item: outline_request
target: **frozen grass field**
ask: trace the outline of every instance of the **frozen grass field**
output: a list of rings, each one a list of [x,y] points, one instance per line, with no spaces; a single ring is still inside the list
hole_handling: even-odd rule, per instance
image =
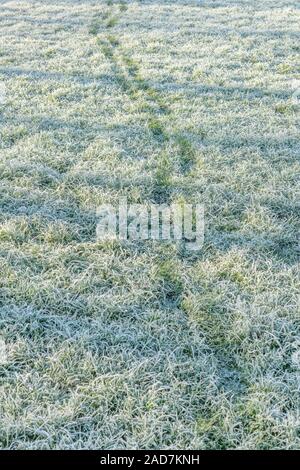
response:
[[[299,15],[296,0],[112,1],[1,1],[0,6],[0,82],[6,86],[6,97],[0,107],[0,333],[6,356],[0,364],[0,446],[4,449],[300,449],[299,184],[299,97]],[[200,253],[189,254],[173,243],[96,241],[97,205],[116,202],[125,195],[130,203],[168,202],[191,202],[205,204],[205,243]]]

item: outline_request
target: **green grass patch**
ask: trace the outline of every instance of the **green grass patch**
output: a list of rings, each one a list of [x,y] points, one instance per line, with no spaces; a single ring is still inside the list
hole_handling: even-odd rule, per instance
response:
[[[112,16],[114,17],[109,18],[107,22],[106,23],[106,27],[108,28],[112,28],[117,25],[118,21],[118,18],[116,16]]]

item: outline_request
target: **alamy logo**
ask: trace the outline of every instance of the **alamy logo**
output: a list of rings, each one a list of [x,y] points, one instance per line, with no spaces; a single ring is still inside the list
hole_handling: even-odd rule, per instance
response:
[[[3,338],[0,335],[0,365],[2,365],[6,364],[7,360],[7,353],[6,344]]]
[[[293,366],[299,369],[300,367],[300,341],[298,340],[292,344],[293,350],[291,358]]]
[[[98,240],[112,239],[125,240],[157,240],[184,241],[187,250],[196,251],[201,249],[204,241],[204,207],[201,205],[182,204],[160,205],[127,204],[127,197],[121,197],[117,208],[109,204],[98,207],[97,212],[98,222],[96,231]]]
[[[2,82],[0,82],[0,105],[5,104],[6,100],[6,87],[4,83]]]
[[[298,79],[297,81],[293,81],[293,88],[294,90],[291,97],[292,101],[295,105],[299,104],[300,98],[300,83]]]

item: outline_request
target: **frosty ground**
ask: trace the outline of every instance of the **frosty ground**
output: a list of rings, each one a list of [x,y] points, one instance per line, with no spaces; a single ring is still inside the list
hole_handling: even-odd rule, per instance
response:
[[[299,13],[294,0],[114,1],[1,1],[0,6],[0,80],[7,92],[0,105],[0,267],[0,333],[7,355],[0,365],[0,446],[12,449],[225,449],[300,449],[299,376],[300,367],[299,306],[299,99]],[[204,204],[206,216],[205,242],[199,253],[187,253],[178,243],[96,241],[97,206],[116,203],[121,196],[131,203]]]

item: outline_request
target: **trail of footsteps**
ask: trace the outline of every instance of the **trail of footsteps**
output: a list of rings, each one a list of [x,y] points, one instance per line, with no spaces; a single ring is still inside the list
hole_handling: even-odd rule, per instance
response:
[[[169,143],[175,144],[178,150],[177,153],[180,163],[180,168],[183,175],[188,175],[196,162],[197,158],[197,152],[190,140],[181,132],[169,134],[167,128],[161,119],[161,116],[167,116],[172,117],[172,111],[165,102],[159,92],[155,89],[145,80],[141,76],[138,63],[131,57],[125,53],[119,40],[111,34],[107,34],[105,40],[99,41],[105,54],[111,61],[117,77],[124,90],[133,100],[142,94],[144,103],[148,110],[148,115],[147,124],[161,149],[160,155],[157,164],[153,196],[155,200],[160,203],[168,203],[172,190],[172,177],[173,165]],[[221,389],[224,387],[230,389],[232,384],[233,392],[237,386],[236,383],[242,384],[242,378],[238,366],[228,352],[227,346],[231,346],[224,339],[224,344],[219,344],[207,338],[208,345],[218,360],[220,371],[226,371],[231,378],[226,385],[225,383],[220,384]],[[167,272],[163,275],[169,277],[174,277],[175,266],[171,263],[163,261],[160,269]],[[183,311],[186,311],[183,299],[186,292],[182,284],[180,290],[179,299],[181,296],[180,307]],[[215,318],[215,328],[219,325],[218,315]],[[178,290],[175,296],[178,300]],[[193,257],[189,260],[193,264]],[[178,273],[178,279],[182,279]],[[189,315],[188,310],[185,314]],[[237,394],[241,393],[240,389]]]
[[[131,56],[125,53],[118,39],[114,35],[107,33],[104,39],[97,39],[106,57],[110,60],[117,79],[125,92],[134,100],[143,98],[143,104],[148,110],[147,124],[161,149],[156,169],[153,193],[153,199],[159,203],[167,203],[172,193],[172,178],[173,164],[170,152],[170,142],[178,147],[177,156],[181,164],[180,168],[183,175],[188,175],[196,161],[197,157],[196,149],[186,136],[181,132],[170,134],[161,119],[162,115],[172,117],[172,111],[165,103],[159,92],[151,87],[148,82],[144,80],[140,74],[138,65]],[[197,258],[191,257],[185,251],[170,259],[162,253],[160,262],[157,266],[164,283],[169,285],[170,292],[168,294],[172,306],[179,307],[189,318],[190,312],[186,305],[185,298],[189,291],[185,286],[182,277],[182,271],[183,265],[177,263],[182,257],[186,259],[185,266],[194,264]],[[209,348],[216,358],[220,372],[220,377],[226,375],[227,379],[222,380],[219,385],[221,392],[229,391],[236,397],[236,401],[243,396],[243,377],[237,363],[228,351],[228,346],[233,347],[224,340],[224,344],[217,343],[208,336],[206,340]],[[222,327],[217,314],[214,318],[215,324],[211,326],[213,330],[218,327]],[[215,403],[208,405],[208,412],[215,413]],[[110,20],[108,15],[108,25]]]
[[[103,18],[105,22],[106,29],[111,30],[101,37],[98,36],[97,25],[94,23],[89,31],[97,36],[97,42],[100,46],[105,56],[111,63],[116,79],[124,91],[133,101],[137,101],[140,107],[146,114],[146,122],[148,127],[159,146],[160,150],[155,172],[153,186],[153,197],[156,202],[162,203],[166,203],[170,200],[172,193],[172,177],[174,173],[174,157],[171,156],[170,148],[174,147],[176,149],[175,156],[180,171],[183,176],[188,175],[196,161],[197,157],[196,151],[193,145],[187,137],[181,132],[169,133],[166,125],[162,119],[162,116],[171,118],[172,112],[158,91],[155,89],[141,76],[138,63],[127,53],[125,52],[119,39],[111,33],[112,28],[116,25],[120,16],[121,12],[126,11],[127,5],[123,3],[119,3],[119,10],[118,15],[113,11],[113,7],[118,5],[108,2],[110,9],[104,13]]]

